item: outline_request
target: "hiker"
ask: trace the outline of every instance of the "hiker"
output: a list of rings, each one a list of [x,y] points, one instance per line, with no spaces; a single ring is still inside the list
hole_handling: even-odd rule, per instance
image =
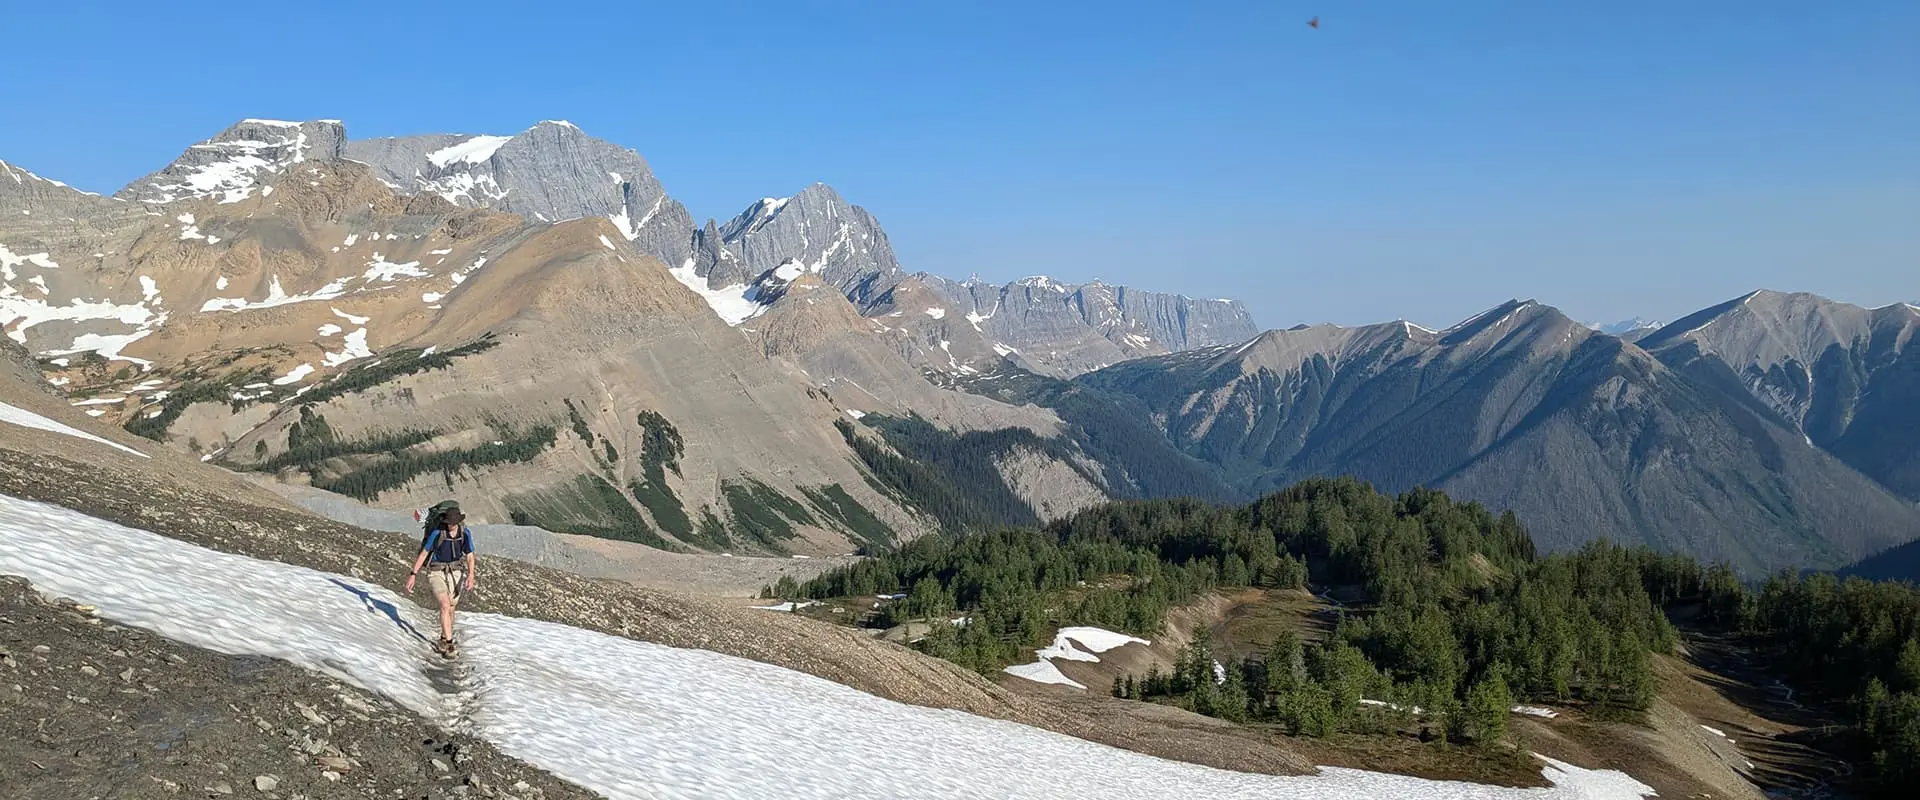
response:
[[[405,592],[413,592],[416,578],[424,565],[428,572],[428,582],[439,604],[441,637],[435,646],[436,652],[450,659],[454,654],[453,621],[455,607],[463,593],[475,589],[476,561],[472,531],[463,525],[464,516],[454,501],[445,501],[429,510],[424,528],[422,545],[405,585]]]

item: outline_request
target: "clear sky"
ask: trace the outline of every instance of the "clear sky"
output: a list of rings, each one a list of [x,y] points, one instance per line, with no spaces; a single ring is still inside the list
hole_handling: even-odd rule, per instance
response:
[[[926,2],[869,0],[697,3],[192,3],[0,3],[6,43],[0,62],[0,158],[92,191],[111,192],[242,117],[344,119],[352,138],[434,132],[514,133],[543,118],[569,119],[594,135],[637,149],[697,218],[730,216],[757,199],[825,181],[879,217],[907,268],[1001,280],[1039,273],[1245,301],[1264,327],[1406,319],[1441,327],[1511,297],[1535,297],[1586,321],[1674,317],[1761,287],[1815,292],[1864,305],[1920,301],[1920,3],[1912,0],[1505,2]]]

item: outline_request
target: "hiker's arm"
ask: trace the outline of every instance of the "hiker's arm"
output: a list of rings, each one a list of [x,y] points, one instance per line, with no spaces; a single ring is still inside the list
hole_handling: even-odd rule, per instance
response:
[[[465,558],[467,588],[472,589],[477,579],[477,556],[471,531],[467,529],[464,533],[467,543]]]
[[[410,571],[406,584],[406,591],[411,592],[419,572],[428,557],[434,537],[429,537],[423,544]]]

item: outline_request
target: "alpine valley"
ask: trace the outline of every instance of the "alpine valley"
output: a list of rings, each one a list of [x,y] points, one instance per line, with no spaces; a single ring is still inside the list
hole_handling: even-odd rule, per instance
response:
[[[0,163],[0,319],[50,383],[87,414],[226,469],[344,494],[383,509],[419,508],[452,494],[478,522],[520,524],[677,550],[820,556],[886,548],[928,533],[1048,522],[1113,498],[1188,497],[1239,503],[1312,476],[1355,476],[1391,493],[1426,485],[1518,515],[1544,550],[1567,550],[1599,537],[1726,562],[1748,576],[1788,567],[1837,568],[1920,537],[1920,308],[1900,303],[1870,310],[1806,295],[1759,291],[1668,324],[1581,325],[1540,302],[1510,301],[1440,332],[1405,323],[1260,331],[1240,303],[1036,276],[1001,285],[914,272],[898,262],[878,219],[822,183],[751,202],[732,220],[697,223],[636,153],[554,120],[512,134],[350,139],[342,122],[245,119],[107,198]]]

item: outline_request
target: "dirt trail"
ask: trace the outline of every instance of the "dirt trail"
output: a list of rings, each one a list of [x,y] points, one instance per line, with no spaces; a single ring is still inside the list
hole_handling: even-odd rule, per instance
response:
[[[1762,667],[1751,650],[1725,635],[1694,631],[1686,634],[1687,659],[1698,668],[1697,680],[1737,710],[1695,707],[1688,709],[1718,731],[1739,756],[1738,768],[1772,797],[1795,800],[1822,800],[1852,797],[1843,787],[1855,772],[1851,764],[1834,754],[1830,740],[1837,730],[1830,722],[1838,716],[1835,710],[1808,706],[1797,699],[1794,690]]]

